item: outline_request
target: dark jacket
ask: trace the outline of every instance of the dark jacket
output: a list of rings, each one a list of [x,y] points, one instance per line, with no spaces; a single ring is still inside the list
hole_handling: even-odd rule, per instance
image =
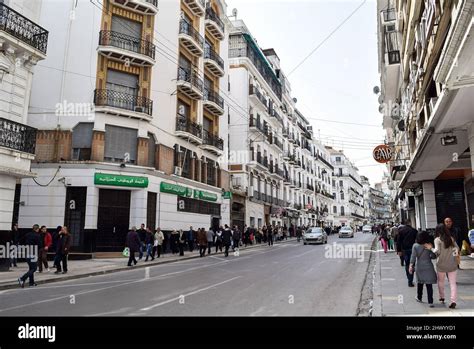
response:
[[[11,233],[11,241],[14,245],[18,245],[20,241],[20,232],[17,230],[12,230]]]
[[[137,232],[132,230],[128,232],[126,240],[126,246],[129,248],[130,252],[131,253],[138,252],[141,244],[139,237]]]
[[[206,231],[201,229],[197,231],[197,241],[200,246],[207,246],[207,236]]]
[[[234,241],[239,241],[241,238],[241,234],[239,230],[237,229],[233,231],[233,233],[232,237]]]
[[[38,246],[40,246],[41,242],[40,241],[40,234],[33,231],[27,233],[24,238],[25,245]]]
[[[407,251],[411,251],[414,244],[416,240],[417,234],[417,230],[412,227],[408,225],[404,225],[398,228],[399,233],[397,240],[397,252]]]
[[[56,253],[64,255],[67,255],[69,251],[71,243],[71,236],[70,234],[60,233],[59,236],[59,240],[58,238],[56,249]]]
[[[138,228],[137,233],[141,242],[145,242],[146,236],[146,230],[144,229],[139,229]]]
[[[232,233],[230,229],[225,229],[222,233],[222,240],[224,245],[231,245]]]
[[[154,242],[154,237],[152,232],[146,232],[145,241],[146,244],[153,244]]]

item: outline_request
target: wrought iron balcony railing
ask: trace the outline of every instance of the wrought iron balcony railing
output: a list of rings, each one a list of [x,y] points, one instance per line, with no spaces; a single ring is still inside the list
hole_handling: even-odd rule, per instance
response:
[[[131,111],[144,113],[151,116],[153,108],[153,101],[146,97],[129,94],[122,92],[117,91],[110,89],[96,89],[94,92],[94,102],[96,106],[106,106],[118,108],[127,110]]]
[[[123,49],[132,52],[145,55],[151,58],[155,59],[155,50],[156,48],[154,44],[148,41],[128,35],[113,31],[101,30],[99,37],[99,45],[111,46]]]
[[[184,68],[182,67],[178,67],[178,77],[177,75],[178,80],[184,81],[188,82],[195,87],[200,91],[203,92],[203,84],[204,86],[203,80],[199,79],[198,73],[193,70]]]
[[[219,150],[223,150],[223,139],[219,138],[218,136],[213,134],[206,130],[203,130],[203,144],[213,146],[219,149]]]
[[[0,2],[0,30],[6,32],[11,35],[45,54],[47,53],[48,31],[43,28],[11,8]]]
[[[224,68],[224,62],[222,58],[220,57],[218,53],[214,51],[211,47],[206,47],[204,51],[204,59],[210,59],[217,63],[223,70]]]
[[[181,19],[180,24],[179,30],[179,34],[184,34],[188,35],[194,39],[199,45],[202,48],[204,44],[204,40],[202,36],[200,34],[190,23],[183,19]]]
[[[204,92],[204,100],[216,103],[219,107],[223,109],[224,107],[224,101],[222,97],[216,92],[211,90],[205,89]]]
[[[224,24],[217,14],[212,8],[208,7],[206,10],[205,19],[209,19],[216,23],[220,29],[224,32]]]
[[[14,150],[31,154],[35,154],[35,149],[37,129],[23,124],[8,120],[9,119],[0,118],[0,146],[8,148]]]
[[[200,124],[196,123],[185,116],[180,114],[177,115],[176,126],[176,131],[181,131],[189,133],[199,138],[202,138],[202,127]]]

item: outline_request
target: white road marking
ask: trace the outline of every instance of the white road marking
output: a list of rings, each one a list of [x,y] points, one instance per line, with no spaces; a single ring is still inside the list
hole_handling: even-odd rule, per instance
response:
[[[207,290],[224,284],[232,281],[236,279],[241,278],[241,276],[237,276],[237,277],[232,278],[219,283],[214,284],[194,291],[186,294],[175,297],[166,301],[161,302],[145,308],[140,309],[140,311],[148,311],[154,308],[167,304],[174,302],[184,297],[185,298],[187,297]]]

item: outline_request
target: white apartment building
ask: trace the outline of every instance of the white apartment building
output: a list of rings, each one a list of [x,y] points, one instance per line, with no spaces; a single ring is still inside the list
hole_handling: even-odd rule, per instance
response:
[[[9,240],[9,233],[13,224],[18,222],[18,212],[20,204],[19,185],[21,179],[35,177],[35,170],[31,168],[31,163],[34,159],[35,147],[36,129],[27,125],[28,119],[28,107],[34,70],[38,62],[45,59],[48,46],[48,31],[39,25],[39,15],[42,1],[5,0],[0,2],[0,138],[0,243],[4,243]],[[0,260],[0,269],[8,269],[9,260]]]
[[[230,211],[226,162],[221,159],[227,139],[227,123],[224,117],[228,48],[227,34],[229,30],[225,1],[183,0],[177,1],[139,0],[106,0],[99,2],[65,0],[43,2],[39,22],[50,28],[50,53],[33,81],[28,124],[37,128],[36,162],[32,168],[38,175],[36,182],[23,179],[21,189],[20,228],[28,228],[35,222],[51,228],[65,224],[72,232],[74,249],[85,252],[122,250],[128,228],[144,223],[151,228],[161,227],[163,231],[214,226],[229,223]]]
[[[331,162],[334,167],[333,180],[332,184],[335,195],[335,200],[332,208],[334,216],[334,225],[348,225],[354,227],[362,225],[366,219],[365,215],[363,186],[357,168],[346,156],[342,151],[338,151],[330,147],[326,147],[329,151],[331,155]]]

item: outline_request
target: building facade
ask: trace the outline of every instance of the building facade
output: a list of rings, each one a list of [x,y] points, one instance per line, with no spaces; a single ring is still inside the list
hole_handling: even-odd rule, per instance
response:
[[[342,151],[335,150],[331,147],[325,147],[329,150],[331,157],[331,162],[334,168],[332,185],[335,196],[334,204],[332,208],[334,217],[334,224],[338,226],[346,225],[355,228],[363,225],[366,219],[365,214],[363,186],[357,168],[350,161]]]
[[[20,228],[26,228],[37,222],[51,228],[65,224],[72,232],[74,249],[85,252],[122,250],[128,228],[143,223],[152,228],[161,227],[163,231],[214,226],[230,223],[230,208],[228,196],[228,176],[226,162],[222,160],[228,132],[224,116],[228,49],[227,34],[229,25],[224,1],[183,0],[177,1],[137,0],[131,1],[107,0],[101,3],[69,1],[45,2],[41,9],[40,22],[51,26],[50,37],[55,44],[43,67],[37,71],[33,84],[28,123],[37,129],[36,162],[32,167],[38,175],[36,181],[23,180],[21,186]]]
[[[233,194],[232,211],[232,223],[242,227],[246,225],[258,228],[264,225],[307,226],[330,224],[331,216],[329,212],[331,205],[332,195],[330,186],[332,169],[329,159],[329,155],[323,147],[315,141],[310,124],[296,107],[296,101],[291,94],[291,86],[280,65],[280,60],[274,49],[261,50],[243,21],[235,19],[229,40],[230,91],[234,104],[229,111],[229,164]]]
[[[27,125],[28,121],[28,108],[34,69],[38,62],[46,58],[49,32],[38,24],[41,5],[41,1],[31,2],[12,0],[7,0],[0,3],[0,44],[1,48],[0,55],[0,186],[0,243],[4,243],[9,240],[9,233],[13,224],[18,222],[18,211],[21,203],[19,186],[21,179],[35,177],[35,171],[31,169],[31,163],[35,158],[35,147],[36,129]],[[0,260],[0,269],[8,269],[9,260]]]
[[[464,235],[473,224],[474,202],[473,170],[474,120],[472,102],[474,95],[474,67],[472,57],[474,52],[473,25],[474,2],[470,0],[464,1],[443,1],[428,0],[411,2],[397,1],[378,1],[379,55],[379,69],[381,77],[381,93],[379,97],[387,141],[393,148],[395,155],[389,166],[392,184],[397,190],[396,200],[400,219],[410,219],[413,225],[420,229],[432,229],[446,217],[451,216]]]

